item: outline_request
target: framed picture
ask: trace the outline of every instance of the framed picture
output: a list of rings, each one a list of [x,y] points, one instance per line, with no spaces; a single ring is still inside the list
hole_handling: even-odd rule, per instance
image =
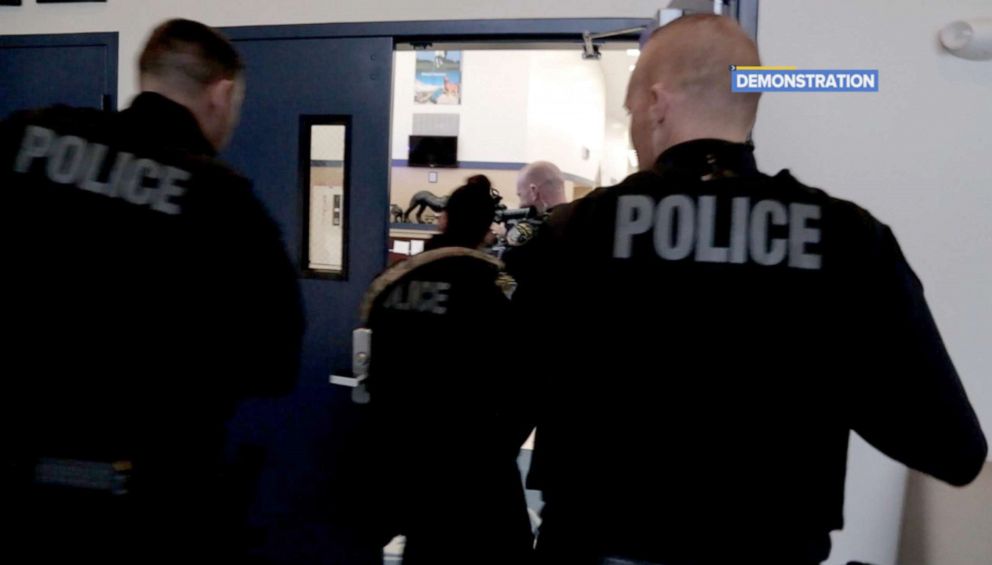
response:
[[[462,74],[461,67],[462,51],[421,51],[416,53],[415,100],[415,104],[461,105],[461,94]]]

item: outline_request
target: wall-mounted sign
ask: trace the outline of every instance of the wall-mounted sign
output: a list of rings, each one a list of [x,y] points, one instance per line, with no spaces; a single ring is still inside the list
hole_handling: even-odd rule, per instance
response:
[[[416,52],[415,104],[439,104],[458,105],[461,101],[461,90],[462,76],[461,67],[462,51],[442,51],[426,51]]]

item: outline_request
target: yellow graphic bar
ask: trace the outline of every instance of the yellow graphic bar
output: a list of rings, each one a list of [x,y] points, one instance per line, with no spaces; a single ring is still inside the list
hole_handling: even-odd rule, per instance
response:
[[[733,69],[736,70],[769,70],[786,71],[790,71],[797,70],[797,66],[734,66]]]

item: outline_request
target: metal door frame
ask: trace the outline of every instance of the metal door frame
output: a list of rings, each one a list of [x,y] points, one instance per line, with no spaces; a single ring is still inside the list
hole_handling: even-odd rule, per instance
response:
[[[96,32],[92,33],[12,35],[0,35],[0,49],[11,48],[62,47],[106,47],[107,54],[105,63],[108,70],[104,87],[104,94],[103,109],[117,110],[118,91],[119,32]]]

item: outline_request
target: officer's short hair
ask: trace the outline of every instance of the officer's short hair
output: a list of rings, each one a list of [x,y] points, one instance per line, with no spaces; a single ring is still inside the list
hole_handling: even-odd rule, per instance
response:
[[[217,31],[201,23],[184,19],[173,19],[160,24],[151,34],[139,59],[139,69],[142,76],[155,76],[187,90],[195,90],[223,79],[235,79],[244,71],[243,61],[231,42]]]

